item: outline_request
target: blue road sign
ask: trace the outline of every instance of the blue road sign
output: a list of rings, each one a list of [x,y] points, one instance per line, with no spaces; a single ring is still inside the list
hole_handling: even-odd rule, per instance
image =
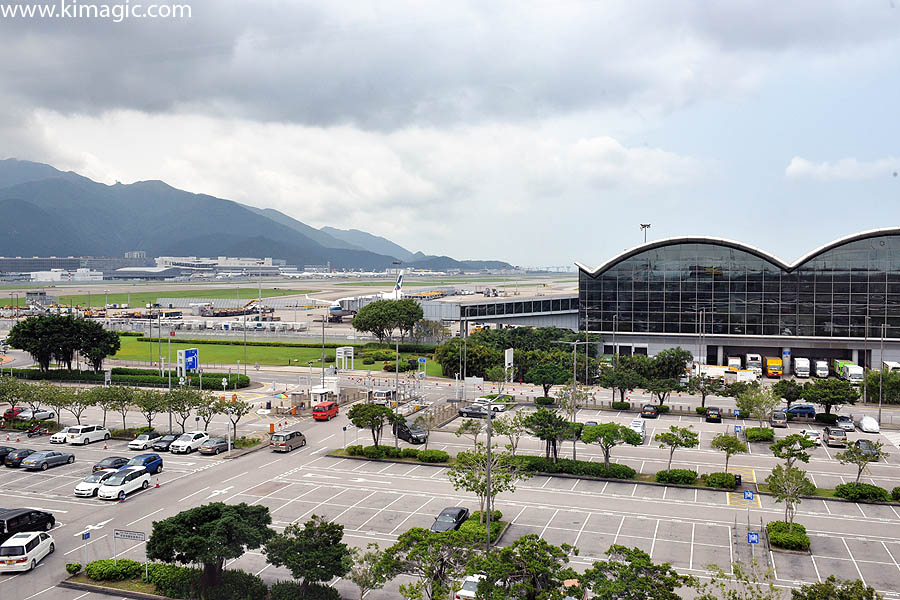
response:
[[[742,426],[738,425],[735,425],[734,427],[734,431],[735,433],[739,433],[742,432]]]
[[[422,357],[423,358],[418,358],[418,362],[422,364],[426,363],[426,358]]]
[[[733,409],[733,416],[738,417],[742,414],[741,413],[740,409]]]
[[[745,490],[744,493],[744,499],[747,500],[753,500],[754,498],[754,492],[751,490]]]
[[[759,542],[759,534],[754,532],[748,532],[748,543],[753,544],[758,544]]]
[[[199,352],[197,348],[192,348],[184,351],[185,369],[189,371],[193,371],[197,370],[199,366],[198,357]]]
[[[90,531],[86,531],[82,532],[82,540],[86,540],[90,539]]]

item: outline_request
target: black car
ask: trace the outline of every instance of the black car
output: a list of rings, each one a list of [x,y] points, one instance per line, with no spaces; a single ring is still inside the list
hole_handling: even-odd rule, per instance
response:
[[[12,447],[0,447],[0,461],[4,461],[7,454],[16,450],[16,448]]]
[[[169,451],[169,447],[178,437],[178,435],[169,434],[157,439],[152,445],[153,450],[160,452],[165,452]]]
[[[877,461],[878,457],[878,454],[873,444],[870,440],[864,439],[859,439],[854,442],[854,446],[858,449],[864,454],[868,455],[872,457]]]
[[[415,425],[400,424],[393,427],[394,434],[400,439],[412,444],[424,444],[427,440],[428,436],[428,432],[421,428]]]
[[[640,415],[643,418],[657,418],[659,414],[658,408],[654,405],[648,405],[643,405]]]
[[[490,410],[487,405],[475,404],[463,408],[458,411],[459,416],[469,418],[483,418],[489,416],[492,418],[496,417],[495,411]]]
[[[432,532],[445,532],[459,529],[462,523],[466,521],[469,516],[469,509],[462,507],[449,507],[442,510],[430,528]]]
[[[722,417],[720,409],[716,407],[708,407],[706,410],[706,414],[705,418],[706,422],[711,422],[722,423]]]
[[[5,511],[0,514],[0,542],[4,541],[16,533],[38,531],[49,531],[55,526],[55,519],[52,514],[35,509],[20,508]]]
[[[4,460],[4,466],[16,468],[20,467],[23,460],[36,451],[32,449],[17,449],[7,454]]]
[[[129,460],[128,458],[116,456],[107,457],[93,465],[92,471],[98,471],[104,469],[118,469],[128,464]]]

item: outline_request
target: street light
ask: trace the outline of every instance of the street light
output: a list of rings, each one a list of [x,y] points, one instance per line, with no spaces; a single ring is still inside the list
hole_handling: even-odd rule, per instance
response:
[[[576,380],[577,356],[577,348],[579,344],[587,344],[587,341],[580,341],[576,340],[571,342],[563,341],[556,341],[555,343],[572,345],[573,351],[573,378],[571,396],[571,412],[573,439],[573,461],[576,460],[577,431],[574,425],[576,421],[576,415],[577,409],[576,398],[577,378]]]
[[[868,363],[868,331],[870,318],[868,314],[864,318],[865,329],[864,333],[863,366],[864,371],[863,380],[863,400],[864,404],[867,404],[867,393],[866,374]]]
[[[883,378],[885,373],[883,356],[884,348],[884,341],[886,330],[886,323],[883,322],[881,328],[881,344],[880,359],[882,363],[880,370],[879,385],[879,400],[878,419],[879,429],[880,429],[882,417],[882,407],[883,385]]]
[[[649,223],[643,224],[644,223],[640,224],[640,227],[643,232],[644,236],[644,242],[646,245],[647,239],[647,230],[652,226]]]

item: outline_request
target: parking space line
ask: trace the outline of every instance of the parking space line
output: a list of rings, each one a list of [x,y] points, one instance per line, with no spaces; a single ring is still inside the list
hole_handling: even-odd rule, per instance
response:
[[[95,537],[86,542],[88,546],[106,537],[107,537],[108,533],[103,535],[96,538]],[[83,550],[84,545],[80,544],[78,546],[65,553],[64,552],[64,556],[68,556],[70,554],[74,552]]]
[[[656,525],[654,529],[653,538],[651,544],[651,548],[649,554],[652,560],[652,558],[655,547],[659,525],[660,520],[658,518],[656,521]]]
[[[886,552],[891,558],[895,567],[899,570],[900,570],[900,564],[898,564],[892,553],[891,553],[886,544],[883,540],[881,543],[884,548]]]
[[[621,519],[620,523],[618,526],[617,531],[614,538],[613,545],[617,544],[617,541],[623,525],[624,523],[625,516],[622,516]]]
[[[179,502],[182,502],[187,499],[195,495],[200,493],[205,490],[209,489],[209,486],[207,486],[190,494],[180,499]]]
[[[369,493],[368,495],[351,505],[346,507],[343,511],[331,519],[329,519],[333,522],[337,522],[340,517],[348,511],[356,507],[361,503],[367,500],[379,491],[376,490]]]
[[[222,483],[225,483],[232,480],[245,475],[249,472],[246,471],[244,472],[239,474],[231,477],[222,481]]]
[[[556,516],[558,513],[560,509],[556,509],[552,516],[551,517],[547,522],[542,530],[542,531],[539,537],[543,538],[546,531],[550,524]]]
[[[865,580],[858,565],[856,560],[853,557],[853,555],[844,537],[840,537],[843,543],[848,554],[856,569],[860,579],[865,585]]]
[[[319,503],[313,508],[301,514],[298,518],[293,520],[291,523],[297,523],[308,515],[312,513],[321,506],[330,503],[330,501],[346,491],[346,488],[339,488],[339,491],[335,494],[327,499]]]
[[[127,524],[126,526],[130,526],[157,513],[163,510],[163,508],[161,508],[157,510],[144,516],[137,519]]]
[[[54,585],[32,595],[25,598],[24,600],[29,600],[52,589],[53,589],[57,586]]]
[[[689,561],[689,569],[693,571],[693,559],[694,549],[695,529],[696,523],[691,523],[691,539]]]
[[[298,500],[306,495],[314,492],[322,488],[320,486],[311,484],[307,484],[313,487],[305,491],[294,498],[288,500],[282,505],[272,511],[273,514],[279,511],[287,506],[291,503]]]
[[[584,515],[584,519],[572,545],[572,546],[577,547],[578,542],[584,530],[588,520],[590,517],[591,513],[587,513],[589,514]]]
[[[406,518],[405,518],[391,531],[389,535],[397,535],[394,533],[414,515],[420,510],[430,503],[432,499],[428,497],[425,502],[412,512],[409,513]]]
[[[362,528],[370,522],[373,519],[393,504],[398,501],[402,498],[408,494],[403,493],[399,493],[398,497],[380,509],[368,519],[364,522],[358,526],[357,531],[364,532]]]
[[[810,554],[811,561],[815,571],[817,581],[821,582],[822,581],[819,572],[815,559],[814,555]]]

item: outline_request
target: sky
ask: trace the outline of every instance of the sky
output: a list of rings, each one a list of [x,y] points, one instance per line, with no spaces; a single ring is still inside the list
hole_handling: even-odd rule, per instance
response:
[[[896,225],[900,179],[900,0],[756,2],[607,0],[423,1],[173,1],[189,9],[190,17],[119,19],[125,0],[107,18],[73,14],[74,0],[14,4],[0,0],[0,107],[0,157],[42,161],[106,183],[162,180],[179,188],[279,210],[310,225],[363,229],[416,251],[465,259],[500,259],[525,267],[597,265],[644,240],[639,224],[649,222],[648,240],[688,235],[724,237],[748,243],[790,261],[827,242],[858,231]],[[42,4],[57,17],[9,16],[9,9]]]

